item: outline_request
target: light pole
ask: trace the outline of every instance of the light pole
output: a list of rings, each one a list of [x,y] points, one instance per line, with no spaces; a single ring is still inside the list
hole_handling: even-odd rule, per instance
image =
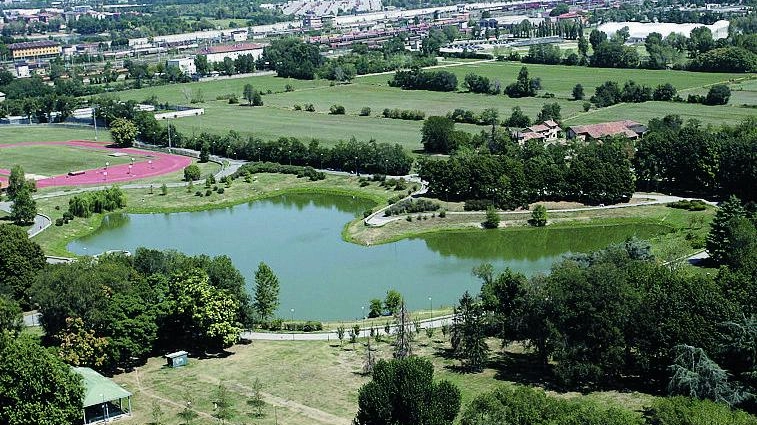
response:
[[[108,168],[110,164],[108,163],[110,162],[106,162],[105,165],[105,170],[107,171]]]
[[[131,164],[129,164],[128,169],[128,174],[131,175],[133,165]]]
[[[99,140],[98,139],[98,133],[96,117],[96,105],[93,104],[92,109],[93,122],[95,131],[95,141]]]
[[[365,319],[365,315],[364,310],[365,310],[365,306],[361,306],[361,321]]]
[[[292,340],[294,340],[295,339],[294,334],[294,315],[295,309],[293,308],[290,309],[291,315],[291,319],[293,332],[292,335]]]
[[[359,175],[358,168],[358,158],[359,157],[355,156],[355,171],[356,175]]]
[[[430,295],[428,298],[430,305],[430,312],[431,318],[433,321],[433,309],[432,298]]]
[[[288,150],[289,163],[290,167],[292,165],[291,150]]]

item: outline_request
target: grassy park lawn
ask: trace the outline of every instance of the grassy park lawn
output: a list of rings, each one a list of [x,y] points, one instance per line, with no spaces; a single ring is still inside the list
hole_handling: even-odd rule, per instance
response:
[[[84,127],[78,128],[74,127],[50,125],[36,125],[32,126],[4,126],[0,132],[0,144],[39,141],[58,141],[81,140],[94,140],[95,136],[94,127]],[[98,131],[98,140],[107,142],[111,141],[110,135],[109,131],[104,130]]]
[[[213,412],[212,402],[218,384],[222,382],[229,388],[236,416],[232,423],[245,420],[260,424],[306,425],[315,424],[349,424],[357,411],[357,390],[370,379],[360,373],[367,348],[366,341],[362,340],[355,344],[321,341],[255,341],[250,345],[231,347],[229,357],[204,359],[191,358],[188,366],[177,369],[167,369],[162,358],[151,359],[136,371],[115,376],[114,380],[136,395],[132,401],[136,423],[150,422],[153,402],[158,402],[163,410],[165,423],[173,425],[182,422],[176,417],[180,406],[184,406],[187,396],[193,400],[192,404],[201,416],[200,422],[208,423]],[[433,336],[419,335],[413,346],[414,354],[428,358],[435,365],[435,378],[450,380],[461,388],[463,407],[477,395],[503,385],[512,385],[517,381],[539,385],[536,376],[543,373],[535,371],[529,355],[523,352],[522,347],[509,346],[503,351],[496,340],[488,341],[491,348],[490,367],[478,374],[462,374],[456,371],[457,361],[448,358],[449,337],[444,337],[437,328]],[[619,406],[638,411],[653,400],[653,396],[635,392],[602,391],[580,395],[576,393],[549,393],[557,397],[587,397],[609,406]],[[267,402],[263,418],[250,418],[246,402],[250,395],[250,388],[257,377],[262,384],[262,397]],[[372,342],[376,358],[391,359],[392,346],[385,341],[380,343]]]
[[[155,95],[160,102],[186,104],[199,92],[204,100],[195,106],[205,108],[205,115],[172,120],[177,128],[186,134],[197,134],[204,131],[221,134],[233,129],[244,136],[254,136],[267,140],[289,135],[303,139],[317,138],[329,144],[355,137],[361,140],[375,139],[380,142],[399,143],[410,151],[419,148],[421,122],[383,119],[379,117],[383,108],[415,109],[426,112],[426,116],[447,114],[458,107],[479,112],[487,108],[497,108],[503,118],[509,115],[513,107],[518,106],[529,116],[534,117],[545,103],[556,102],[561,105],[563,118],[570,124],[585,124],[607,120],[630,119],[645,123],[651,118],[677,112],[686,119],[695,118],[706,124],[735,123],[753,114],[752,110],[742,108],[651,102],[613,107],[587,113],[582,113],[582,102],[569,101],[574,84],[582,84],[588,99],[596,86],[608,80],[617,81],[621,84],[630,79],[652,87],[670,81],[683,95],[705,91],[707,86],[721,82],[740,81],[732,85],[747,86],[746,90],[735,93],[731,105],[754,104],[757,100],[751,87],[754,80],[742,82],[748,75],[673,71],[606,69],[543,65],[528,65],[531,76],[541,78],[543,89],[540,93],[553,93],[555,98],[531,98],[511,99],[504,95],[490,96],[462,92],[462,81],[467,73],[477,73],[501,82],[503,86],[514,80],[523,64],[512,62],[491,62],[473,61],[443,68],[458,75],[461,92],[408,91],[387,86],[390,74],[358,77],[351,84],[330,86],[328,81],[320,80],[307,81],[278,78],[270,75],[161,86],[121,92],[120,98],[141,101]],[[262,91],[273,91],[263,97],[265,106],[252,108],[228,104],[227,100],[216,100],[217,97],[235,93],[242,103],[242,89],[248,83]],[[346,116],[328,115],[329,107],[335,104],[345,106]],[[316,114],[293,110],[294,105],[303,106],[309,102],[315,106]],[[363,107],[370,107],[373,113],[368,117],[357,116]],[[458,126],[470,132],[478,132],[482,128],[472,125]],[[295,90],[289,93],[284,90],[285,84],[291,84]]]
[[[641,235],[649,238],[655,255],[666,260],[679,258],[698,251],[689,240],[704,240],[708,229],[708,225],[714,214],[714,209],[709,207],[706,211],[692,212],[670,208],[663,205],[653,205],[628,208],[593,210],[577,212],[549,212],[549,224],[546,228],[536,229],[527,227],[527,221],[530,217],[530,212],[503,215],[499,231],[520,233],[529,231],[528,238],[535,238],[551,229],[584,229],[590,234],[595,231],[607,232],[607,228],[619,225],[640,226]],[[467,229],[480,229],[486,215],[482,212],[478,214],[449,214],[444,218],[436,216],[423,220],[416,220],[417,214],[412,215],[413,221],[402,219],[391,222],[381,227],[367,227],[360,221],[354,221],[348,224],[343,233],[346,239],[356,243],[374,245],[441,231],[457,231]],[[515,239],[524,235],[512,234]],[[654,226],[660,226],[659,231],[654,231]],[[652,225],[650,229],[642,228]]]
[[[30,145],[4,148],[0,149],[0,167],[9,169],[14,165],[21,165],[27,173],[47,176],[60,175],[75,170],[85,170],[103,167],[107,161],[112,165],[126,164],[130,162],[130,156],[115,157],[110,155],[108,151],[77,146],[59,145]],[[135,155],[134,158],[140,161],[147,157]]]

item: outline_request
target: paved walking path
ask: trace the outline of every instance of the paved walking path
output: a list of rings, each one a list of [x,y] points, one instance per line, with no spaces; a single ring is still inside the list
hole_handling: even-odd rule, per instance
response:
[[[255,332],[245,331],[240,335],[242,338],[256,340],[278,340],[283,341],[288,340],[311,341],[323,340],[332,341],[339,341],[336,330],[331,330],[327,332],[299,333],[279,333]],[[422,328],[438,328],[446,324],[452,324],[452,315],[446,315],[431,319],[427,319],[420,322]],[[372,328],[375,332],[384,333],[384,325],[377,325],[360,330],[359,335],[360,338],[370,337],[370,331]],[[391,332],[396,331],[396,324],[392,323],[391,328]],[[348,329],[345,329],[345,339],[348,339]]]

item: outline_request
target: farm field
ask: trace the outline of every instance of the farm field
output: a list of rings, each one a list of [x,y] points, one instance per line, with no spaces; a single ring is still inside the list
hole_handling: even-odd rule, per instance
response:
[[[479,112],[487,108],[497,108],[503,118],[509,115],[513,107],[518,106],[529,116],[534,117],[545,103],[556,102],[561,105],[563,118],[568,124],[586,124],[609,120],[630,119],[646,124],[650,119],[678,112],[684,119],[695,118],[706,124],[735,123],[755,113],[752,109],[728,106],[710,106],[656,102],[619,106],[583,113],[582,103],[570,100],[572,88],[577,82],[583,85],[588,99],[596,86],[608,80],[617,81],[621,84],[630,79],[651,86],[669,82],[678,88],[681,95],[704,92],[709,85],[749,77],[742,74],[721,74],[674,71],[607,69],[541,65],[527,65],[531,76],[541,78],[543,89],[540,93],[552,93],[556,97],[551,99],[541,97],[513,99],[503,95],[491,96],[460,92],[407,91],[387,86],[392,74],[357,77],[352,84],[330,86],[325,80],[303,81],[277,78],[269,75],[147,88],[120,93],[121,98],[142,101],[154,94],[160,102],[187,104],[189,99],[201,91],[204,101],[195,105],[206,109],[204,116],[172,120],[178,129],[186,134],[197,134],[201,132],[225,133],[232,129],[244,136],[255,136],[266,140],[288,135],[304,139],[318,138],[328,145],[353,136],[360,140],[375,139],[380,142],[399,143],[410,151],[419,148],[421,122],[384,119],[380,117],[383,108],[416,109],[426,112],[426,116],[443,115],[457,108],[467,109]],[[456,73],[461,84],[467,73],[476,73],[507,84],[515,79],[522,63],[479,61],[453,64],[442,69]],[[249,83],[259,90],[274,92],[263,96],[265,106],[252,108],[231,104],[215,97],[236,93],[242,103],[242,88]],[[731,105],[756,104],[757,98],[754,89],[755,80],[734,83],[735,90]],[[328,115],[328,109],[335,104],[345,106],[346,116]],[[304,106],[309,103],[314,105],[316,114],[293,110],[294,105]],[[363,107],[371,107],[371,117],[357,116]],[[463,130],[478,132],[481,128],[471,125],[458,125]],[[284,92],[285,84],[291,84],[296,91]]]

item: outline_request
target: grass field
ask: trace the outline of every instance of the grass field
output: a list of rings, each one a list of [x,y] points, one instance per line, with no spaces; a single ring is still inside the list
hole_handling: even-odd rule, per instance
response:
[[[0,133],[0,144],[14,143],[36,141],[57,141],[80,140],[94,140],[95,135],[93,127],[81,127],[81,128],[51,125],[35,125],[33,126],[2,126]],[[98,140],[107,142],[111,141],[110,135],[109,131],[98,130]]]
[[[126,164],[130,162],[130,156],[117,157],[109,156],[110,152],[100,149],[92,149],[84,147],[61,145],[30,145],[9,147],[0,149],[0,167],[9,169],[14,165],[21,165],[27,173],[47,176],[60,175],[73,170],[85,170],[103,167],[107,161],[112,165]],[[139,161],[145,160],[146,157],[136,155],[134,158]]]
[[[192,95],[201,92],[204,101],[196,105],[205,109],[205,116],[173,120],[178,129],[188,134],[197,134],[201,132],[224,133],[232,129],[244,135],[272,139],[284,136],[292,136],[304,139],[319,138],[328,144],[354,136],[361,140],[375,139],[381,142],[401,143],[409,151],[420,147],[420,122],[384,119],[379,117],[383,108],[417,109],[432,115],[443,115],[457,108],[469,109],[478,112],[486,108],[497,108],[503,118],[509,115],[513,107],[518,106],[533,118],[545,103],[556,102],[560,104],[566,124],[584,124],[609,120],[630,119],[645,123],[651,118],[678,112],[684,119],[695,118],[706,124],[734,123],[755,113],[753,109],[743,108],[650,102],[644,104],[622,105],[588,113],[582,113],[582,102],[570,101],[572,87],[578,83],[583,85],[588,99],[596,86],[610,79],[622,83],[629,79],[651,86],[669,82],[678,88],[681,94],[706,92],[706,87],[716,83],[733,81],[747,77],[743,74],[696,73],[681,71],[630,70],[540,65],[528,65],[531,76],[541,78],[543,89],[540,93],[553,93],[555,98],[533,98],[511,99],[504,95],[490,96],[459,92],[445,93],[425,91],[408,91],[389,87],[387,83],[392,75],[358,76],[352,84],[331,86],[324,80],[304,81],[261,76],[164,86],[122,92],[120,97],[140,101],[154,94],[160,101],[187,104]],[[461,87],[464,76],[469,73],[484,75],[505,85],[514,80],[523,64],[510,62],[479,62],[464,63],[443,68],[457,74]],[[274,92],[263,97],[265,107],[251,108],[228,104],[225,100],[214,100],[219,96],[236,93],[240,100],[243,87],[249,82],[258,90]],[[736,92],[730,105],[757,104],[752,81],[733,85],[747,88]],[[328,115],[329,107],[335,104],[343,105],[348,113],[344,116]],[[312,113],[292,110],[295,104],[303,105],[311,102],[318,112]],[[359,110],[366,106],[372,109],[371,117],[358,117]],[[468,132],[478,132],[481,128],[471,125],[460,125]],[[291,84],[296,91],[284,92],[285,84]]]
[[[181,423],[177,416],[180,406],[184,406],[187,398],[193,399],[192,406],[201,415],[200,422],[209,424],[213,411],[213,398],[220,382],[229,388],[236,416],[231,423],[252,420],[255,424],[309,425],[327,424],[348,425],[357,411],[357,391],[369,378],[361,374],[366,348],[364,340],[356,344],[319,341],[256,341],[251,345],[231,347],[228,358],[191,359],[188,366],[178,369],[165,368],[163,359],[154,357],[136,371],[113,377],[116,381],[134,394],[132,401],[136,423],[146,423],[153,420],[151,413],[154,402],[160,404],[164,423],[171,425]],[[455,367],[458,363],[448,357],[449,341],[438,329],[430,340],[426,335],[420,335],[413,345],[414,354],[427,358],[435,365],[435,379],[448,379],[459,386],[464,407],[477,395],[500,386],[521,382],[539,385],[538,372],[529,355],[519,346],[510,346],[505,350],[500,349],[498,341],[490,341],[491,355],[488,369],[476,374],[461,374]],[[554,397],[586,397],[608,406],[621,406],[638,412],[653,400],[653,396],[636,392],[603,391],[585,394],[549,392]],[[263,418],[253,418],[246,403],[251,393],[250,389],[256,378],[260,380],[263,399],[267,402]],[[390,359],[392,346],[385,342],[372,342],[376,358]]]

